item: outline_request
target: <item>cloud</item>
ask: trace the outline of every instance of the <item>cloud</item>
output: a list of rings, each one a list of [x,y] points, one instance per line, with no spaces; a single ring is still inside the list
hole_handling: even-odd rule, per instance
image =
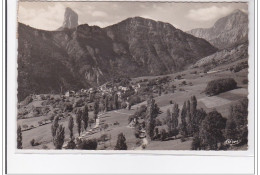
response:
[[[65,9],[66,7],[63,5],[59,3],[57,3],[53,6],[49,6],[46,8],[41,8],[37,9],[31,8],[24,8],[23,6],[19,6],[18,17],[18,21],[23,23],[28,24],[33,27],[38,28],[41,26],[40,28],[46,30],[54,30],[58,28],[62,25],[64,17]]]
[[[189,10],[187,17],[192,20],[197,21],[208,21],[216,19],[224,16],[227,15],[233,11],[233,8],[228,7],[224,6],[220,7],[214,6],[209,7],[196,9],[193,9]]]
[[[107,15],[107,13],[100,11],[94,11],[92,14],[92,16],[97,17],[106,17]]]

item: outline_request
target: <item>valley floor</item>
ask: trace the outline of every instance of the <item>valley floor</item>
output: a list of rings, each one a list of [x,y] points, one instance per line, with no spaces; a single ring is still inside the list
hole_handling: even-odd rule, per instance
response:
[[[211,111],[215,109],[223,115],[223,117],[228,118],[229,109],[230,105],[240,99],[247,97],[248,94],[247,85],[243,84],[242,80],[246,78],[248,73],[246,69],[236,73],[232,73],[228,70],[222,69],[223,70],[207,74],[200,72],[196,74],[191,74],[191,69],[177,74],[184,74],[183,79],[179,80],[175,79],[176,74],[169,75],[175,80],[169,83],[179,85],[182,81],[186,81],[188,85],[182,86],[177,86],[177,90],[173,93],[169,92],[167,94],[163,94],[154,98],[159,107],[162,112],[157,118],[161,119],[165,118],[167,109],[172,109],[173,105],[170,104],[170,100],[178,104],[181,110],[183,103],[193,95],[195,95],[198,101],[198,108],[202,108],[207,112]],[[134,113],[136,109],[147,102],[143,102],[133,106],[131,110],[123,109],[106,112],[99,115],[99,126],[106,124],[108,124],[108,128],[104,130],[99,129],[100,127],[93,129],[96,126],[89,127],[86,135],[85,130],[82,134],[82,138],[88,139],[93,138],[99,138],[103,134],[107,134],[110,138],[110,140],[103,142],[99,142],[98,147],[99,150],[113,150],[116,144],[118,134],[122,132],[125,136],[128,150],[136,150],[140,149],[151,150],[191,150],[192,137],[183,142],[179,139],[166,141],[151,141],[149,142],[145,139],[142,140],[143,147],[137,144],[138,139],[134,136],[134,128],[129,127],[128,117]],[[54,149],[51,133],[51,123],[50,123],[25,131],[22,132],[23,140],[23,149],[42,149],[44,144],[47,149]],[[208,82],[215,79],[224,77],[232,77],[237,81],[239,88],[228,92],[222,93],[216,96],[206,96],[203,92]],[[18,119],[18,124],[21,125],[26,124],[29,126],[32,124],[37,124],[38,121],[42,120],[43,116],[40,117],[24,119]],[[68,118],[64,118],[59,121],[59,123],[65,126],[65,142],[69,141]],[[34,139],[41,144],[38,146],[30,146],[30,140]],[[76,126],[74,126],[74,135],[77,136]],[[90,113],[90,118],[93,117],[93,112]],[[141,78],[137,78],[132,81],[134,81]],[[118,126],[114,124],[118,122]],[[153,77],[145,77],[148,78],[155,78]],[[243,147],[242,149],[247,149]]]

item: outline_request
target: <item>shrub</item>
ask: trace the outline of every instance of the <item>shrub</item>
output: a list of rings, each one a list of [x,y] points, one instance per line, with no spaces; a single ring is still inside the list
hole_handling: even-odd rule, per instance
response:
[[[208,83],[206,88],[205,91],[206,94],[212,96],[212,95],[216,95],[220,93],[235,89],[236,87],[237,89],[237,84],[235,80],[232,78],[225,78],[221,79],[213,80]]]
[[[182,79],[181,75],[178,75],[174,78],[179,80]]]
[[[125,137],[123,133],[120,133],[118,136],[117,143],[114,149],[117,150],[127,150],[126,138]]]
[[[76,143],[75,145],[74,139],[72,139],[68,142],[67,147],[67,149],[75,149],[76,147]]]
[[[80,107],[84,106],[84,102],[82,98],[80,98],[77,102],[76,100],[75,107]]]
[[[248,79],[243,79],[242,82],[242,84],[248,84]]]
[[[121,103],[121,108],[125,109],[127,107],[127,103],[126,102],[122,102],[124,103]]]
[[[162,129],[160,132],[161,137],[161,141],[163,141],[167,138],[167,134],[165,129]]]
[[[49,149],[47,145],[43,145],[42,148],[43,149]]]
[[[37,142],[35,142],[35,139],[32,139],[30,142],[31,146],[36,146],[41,145]]]
[[[98,143],[96,139],[92,139],[84,140],[78,139],[78,144],[77,149],[86,150],[96,150],[97,148]]]
[[[138,103],[142,102],[141,98],[139,96],[135,95],[130,97],[129,98],[128,102],[132,105],[138,104]]]
[[[62,111],[67,112],[65,111],[70,112],[73,110],[73,105],[71,103],[67,102],[64,104],[64,110]]]
[[[99,141],[105,142],[105,141],[109,140],[109,138],[107,134],[102,134],[98,140]]]
[[[46,100],[46,98],[42,93],[40,96],[41,100]]]
[[[28,129],[28,125],[27,124],[23,124],[25,125],[22,125],[24,129]]]

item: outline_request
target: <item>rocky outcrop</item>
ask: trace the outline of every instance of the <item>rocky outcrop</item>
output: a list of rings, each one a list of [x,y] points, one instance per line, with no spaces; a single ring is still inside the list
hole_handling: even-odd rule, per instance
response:
[[[214,46],[220,49],[229,47],[234,45],[238,43],[241,43],[248,40],[248,14],[245,13],[239,10],[236,10],[230,14],[229,15],[218,20],[217,21],[211,28],[203,28],[193,29],[187,32],[197,37],[206,39],[208,41]]]
[[[78,25],[78,14],[70,8],[68,6],[65,11],[63,24],[62,27],[61,27],[57,30],[62,30],[66,28],[69,29],[76,28]]]
[[[158,75],[171,73],[179,71],[194,63],[200,59],[216,52],[218,50],[205,40],[195,37],[180,30],[167,23],[159,22],[138,17],[127,19],[117,24],[105,28],[101,28],[97,26],[90,26],[86,24],[77,26],[76,28],[66,29],[65,28],[61,31],[45,31],[32,28],[19,23],[18,32],[19,36],[18,41],[18,99],[21,100],[31,93],[57,93],[68,90],[75,90],[103,83],[117,77],[135,77],[147,75]]]

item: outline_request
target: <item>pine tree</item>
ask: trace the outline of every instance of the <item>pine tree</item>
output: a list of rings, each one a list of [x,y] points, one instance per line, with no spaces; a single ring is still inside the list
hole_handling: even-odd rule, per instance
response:
[[[70,131],[70,138],[72,141],[73,135],[73,133],[74,121],[72,116],[70,116],[68,124],[68,127]]]
[[[127,150],[126,138],[125,137],[123,133],[120,133],[118,136],[117,142],[115,148],[113,149],[118,150]]]
[[[146,134],[147,138],[153,140],[154,133],[154,129],[156,125],[155,123],[155,119],[157,116],[159,112],[159,109],[155,103],[155,100],[152,98],[150,98],[147,102],[148,105],[147,110],[146,120],[145,124],[146,128]]]
[[[80,136],[82,125],[82,121],[81,123],[82,116],[81,118],[82,114],[82,112],[80,109],[76,115],[76,120],[78,132],[79,136]]]
[[[64,127],[61,125],[59,125],[56,131],[55,138],[54,136],[53,142],[56,149],[62,149],[63,143],[64,143],[65,133],[65,127]]]
[[[186,137],[188,133],[187,128],[187,123],[186,119],[187,111],[186,102],[185,100],[183,107],[182,106],[181,117],[181,123],[180,128],[182,137]]]
[[[58,125],[59,118],[57,115],[54,119],[53,123],[51,127],[52,135],[52,137],[55,137],[57,128],[58,128],[59,124]]]
[[[82,119],[84,126],[83,125],[85,132],[87,130],[89,118],[88,110],[88,106],[86,104],[83,110],[82,117]]]
[[[99,110],[99,102],[96,100],[94,104],[94,114],[95,122],[98,116]]]
[[[106,95],[104,104],[105,108],[106,113],[108,111],[108,107],[109,103],[108,95]]]
[[[17,149],[22,149],[22,132],[20,124],[17,129]]]
[[[115,93],[114,98],[114,103],[115,109],[119,109],[118,95],[119,94]]]

